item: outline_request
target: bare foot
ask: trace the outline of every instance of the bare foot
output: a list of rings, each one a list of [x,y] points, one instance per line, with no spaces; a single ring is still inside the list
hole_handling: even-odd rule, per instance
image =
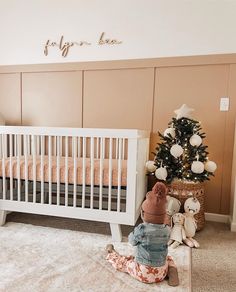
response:
[[[169,266],[168,269],[168,285],[171,286],[177,286],[179,285],[179,281],[177,268],[173,266]]]
[[[107,253],[110,253],[114,251],[114,247],[113,244],[107,244],[106,249]]]

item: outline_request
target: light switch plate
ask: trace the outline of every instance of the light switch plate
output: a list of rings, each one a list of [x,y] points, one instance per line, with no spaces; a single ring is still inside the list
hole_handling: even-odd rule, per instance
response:
[[[228,111],[229,109],[229,98],[227,97],[222,97],[220,100],[220,111]]]

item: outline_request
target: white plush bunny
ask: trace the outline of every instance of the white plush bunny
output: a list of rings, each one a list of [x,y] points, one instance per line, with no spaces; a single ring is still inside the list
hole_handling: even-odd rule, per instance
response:
[[[169,216],[173,216],[174,214],[179,212],[181,206],[181,202],[177,199],[174,197],[168,195],[166,196],[167,200],[167,204],[166,211]]]
[[[181,206],[181,202],[177,199],[174,197],[168,195],[166,196],[167,200],[166,208],[167,220],[168,222],[167,223],[168,225],[172,225],[170,224],[171,222],[171,217],[175,214],[179,212]]]
[[[197,225],[194,215],[198,213],[200,209],[200,204],[196,197],[190,197],[185,201],[184,206],[185,214],[184,212],[185,219],[184,226],[186,235],[186,239],[184,241],[185,244],[191,247],[195,247],[197,248],[200,246],[198,242],[193,238],[195,235],[197,229]]]
[[[168,245],[174,248],[175,248],[181,244],[184,242],[182,241],[186,239],[186,236],[184,228],[184,224],[185,216],[181,213],[177,213],[172,216],[172,220],[174,225],[171,231],[170,238]]]

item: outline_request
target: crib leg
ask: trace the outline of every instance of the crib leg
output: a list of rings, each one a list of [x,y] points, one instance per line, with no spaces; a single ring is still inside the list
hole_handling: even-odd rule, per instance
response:
[[[112,236],[112,240],[114,241],[121,242],[122,240],[122,235],[121,228],[120,224],[110,223],[110,227]]]
[[[1,210],[0,211],[0,226],[3,226],[5,223],[6,219],[7,211]]]

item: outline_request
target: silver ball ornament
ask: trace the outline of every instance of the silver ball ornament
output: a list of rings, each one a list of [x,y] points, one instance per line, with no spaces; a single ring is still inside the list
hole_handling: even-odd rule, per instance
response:
[[[192,165],[191,166],[191,171],[194,173],[199,174],[203,173],[204,169],[204,164],[200,161],[193,161]]]
[[[146,168],[148,172],[154,172],[156,170],[156,166],[154,165],[154,161],[147,161],[146,164]]]
[[[217,168],[217,166],[215,162],[211,161],[208,161],[206,162],[204,167],[206,171],[213,173]]]
[[[183,149],[180,145],[176,144],[172,146],[170,150],[171,155],[175,157],[176,158],[180,157],[183,153]]]
[[[169,135],[167,134],[170,134],[172,138],[175,138],[175,129],[173,128],[167,128],[164,132],[164,137],[168,137]]]
[[[202,140],[202,139],[199,135],[195,134],[191,136],[189,141],[192,146],[197,146],[197,148],[200,144],[201,146]]]
[[[155,176],[160,180],[164,180],[165,182],[167,175],[167,171],[165,167],[161,167],[157,168],[155,172]]]

